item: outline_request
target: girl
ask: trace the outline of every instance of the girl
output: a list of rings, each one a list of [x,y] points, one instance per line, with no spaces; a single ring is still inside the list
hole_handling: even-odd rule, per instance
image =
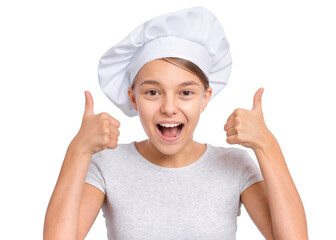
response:
[[[226,84],[231,68],[231,58],[227,41],[221,26],[213,14],[202,8],[198,7],[183,10],[155,18],[140,26],[121,42],[106,53],[100,61],[99,78],[102,89],[109,98],[129,116],[138,115],[149,139],[128,144],[118,144],[120,122],[106,113],[94,114],[92,97],[89,92],[85,92],[86,104],[81,128],[70,144],[65,157],[61,171],[47,210],[44,229],[44,239],[84,239],[101,208],[106,219],[108,239],[235,239],[237,227],[237,217],[240,213],[240,206],[242,202],[249,215],[266,239],[308,239],[304,209],[287,167],[278,143],[264,122],[261,101],[263,89],[256,91],[252,110],[236,109],[229,117],[224,127],[227,135],[226,141],[231,144],[239,144],[252,149],[256,155],[260,169],[243,149],[216,147],[194,141],[193,134],[201,113],[210,101]]]

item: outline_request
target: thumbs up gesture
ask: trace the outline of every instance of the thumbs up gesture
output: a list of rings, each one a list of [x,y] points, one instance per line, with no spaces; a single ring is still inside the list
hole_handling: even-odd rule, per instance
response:
[[[85,105],[85,109],[80,129],[76,136],[75,135],[74,141],[83,153],[93,154],[108,148],[112,149],[117,147],[118,137],[120,133],[118,129],[121,123],[107,113],[94,114],[93,103],[93,99],[89,91],[85,91],[86,102]]]
[[[266,126],[263,115],[262,106],[262,102],[261,100],[264,89],[260,88],[255,94],[254,97],[252,110],[247,110],[238,108],[228,117],[226,125],[225,123],[224,129],[226,132],[227,139],[225,140],[230,144],[239,144],[246,147],[253,149],[253,150],[265,148],[268,142],[272,135]]]

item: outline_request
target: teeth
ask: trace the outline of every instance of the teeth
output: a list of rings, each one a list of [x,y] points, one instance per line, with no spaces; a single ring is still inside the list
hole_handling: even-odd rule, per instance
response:
[[[172,127],[176,127],[182,124],[170,124],[166,123],[168,124],[158,124],[162,127],[166,127],[167,128]]]

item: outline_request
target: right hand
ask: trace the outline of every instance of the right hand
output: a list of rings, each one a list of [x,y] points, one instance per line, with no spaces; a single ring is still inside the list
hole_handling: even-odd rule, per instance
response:
[[[118,129],[120,127],[120,123],[115,119],[107,113],[94,114],[93,105],[93,99],[89,91],[85,91],[85,95],[86,99],[85,109],[80,129],[74,139],[76,143],[77,147],[79,147],[83,153],[93,154],[108,148],[113,149],[117,147],[118,137],[120,133]]]

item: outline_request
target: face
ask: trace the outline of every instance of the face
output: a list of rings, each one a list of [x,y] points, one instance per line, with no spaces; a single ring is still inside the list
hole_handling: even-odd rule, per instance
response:
[[[188,71],[163,60],[153,60],[142,67],[135,80],[134,89],[129,88],[128,92],[132,105],[139,115],[143,127],[152,145],[163,154],[168,155],[172,155],[177,154],[193,142],[193,134],[199,119],[201,113],[205,108],[211,96],[211,88],[205,90],[203,85],[197,76]]]

